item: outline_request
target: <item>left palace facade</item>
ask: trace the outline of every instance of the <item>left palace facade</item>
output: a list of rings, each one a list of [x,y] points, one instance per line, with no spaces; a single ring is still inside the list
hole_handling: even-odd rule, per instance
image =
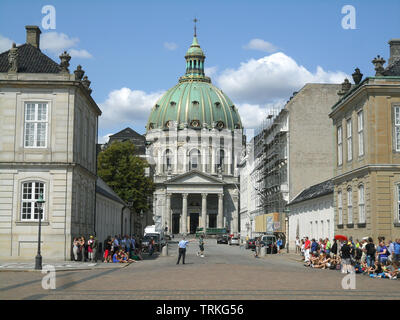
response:
[[[71,259],[71,244],[74,237],[82,235],[87,236],[95,232],[96,174],[96,149],[98,118],[102,113],[91,96],[90,82],[79,65],[73,74],[68,69],[70,57],[65,51],[60,57],[62,61],[58,64],[42,53],[39,46],[41,30],[35,26],[26,26],[27,43],[17,46],[13,45],[11,49],[0,54],[0,254],[0,258],[31,258],[36,255],[38,236],[38,210],[35,202],[42,193],[45,203],[42,218],[42,254],[44,258],[59,259]]]

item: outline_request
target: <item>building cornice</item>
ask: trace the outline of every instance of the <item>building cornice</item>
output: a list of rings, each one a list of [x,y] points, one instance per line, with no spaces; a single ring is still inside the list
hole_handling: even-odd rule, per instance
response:
[[[42,168],[59,169],[78,168],[82,170],[86,173],[93,178],[97,177],[95,173],[92,172],[78,163],[58,162],[54,163],[40,162],[0,162],[0,170],[3,169],[9,169],[30,168]]]
[[[10,79],[4,80],[6,79],[0,79],[0,87],[8,86],[17,87],[56,87],[65,86],[74,87],[79,90],[86,98],[99,116],[102,112],[96,103],[82,83],[81,81],[61,80],[20,80],[16,79],[14,80]]]
[[[384,90],[387,91],[395,88],[397,92],[400,93],[400,77],[370,77],[365,79],[357,86],[352,89],[332,107],[332,111],[329,115],[330,118],[333,118],[335,114],[339,113],[345,107],[353,102],[354,100],[359,98],[361,94],[366,94],[373,92],[379,92]],[[372,80],[398,80],[399,84],[386,84],[374,82],[375,83],[368,83]]]
[[[368,165],[361,167],[355,169],[341,174],[337,176],[332,179],[333,183],[336,184],[348,179],[350,177],[357,176],[357,175],[369,173],[373,171],[400,171],[400,165],[396,164],[377,164],[373,165]]]

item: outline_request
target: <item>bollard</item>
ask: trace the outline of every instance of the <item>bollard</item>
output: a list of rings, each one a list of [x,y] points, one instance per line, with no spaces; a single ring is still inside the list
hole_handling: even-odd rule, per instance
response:
[[[264,246],[260,248],[260,257],[264,257],[266,254],[266,246],[265,248]]]
[[[162,247],[162,256],[168,256],[168,245],[166,245]]]

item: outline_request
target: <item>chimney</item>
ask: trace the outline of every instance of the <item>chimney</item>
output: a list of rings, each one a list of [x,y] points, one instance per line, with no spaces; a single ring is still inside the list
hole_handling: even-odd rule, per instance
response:
[[[388,42],[390,46],[390,52],[389,65],[390,65],[400,58],[400,39],[392,39]]]
[[[41,32],[41,31],[38,26],[25,26],[26,30],[26,43],[31,45],[39,49],[40,36]]]

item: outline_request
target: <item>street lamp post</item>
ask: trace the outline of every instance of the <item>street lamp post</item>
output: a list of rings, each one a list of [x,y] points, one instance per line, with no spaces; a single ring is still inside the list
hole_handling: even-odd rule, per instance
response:
[[[289,219],[288,214],[289,216],[290,211],[291,210],[288,209],[284,210],[284,211],[286,215],[285,220],[286,237],[286,243],[287,253],[289,253]]]
[[[43,196],[44,195],[40,194],[39,198],[36,202],[37,207],[39,212],[38,217],[39,215],[38,234],[38,248],[37,255],[35,258],[35,270],[42,270],[42,265],[41,246],[41,217],[43,210],[43,204],[46,202],[43,200]]]

